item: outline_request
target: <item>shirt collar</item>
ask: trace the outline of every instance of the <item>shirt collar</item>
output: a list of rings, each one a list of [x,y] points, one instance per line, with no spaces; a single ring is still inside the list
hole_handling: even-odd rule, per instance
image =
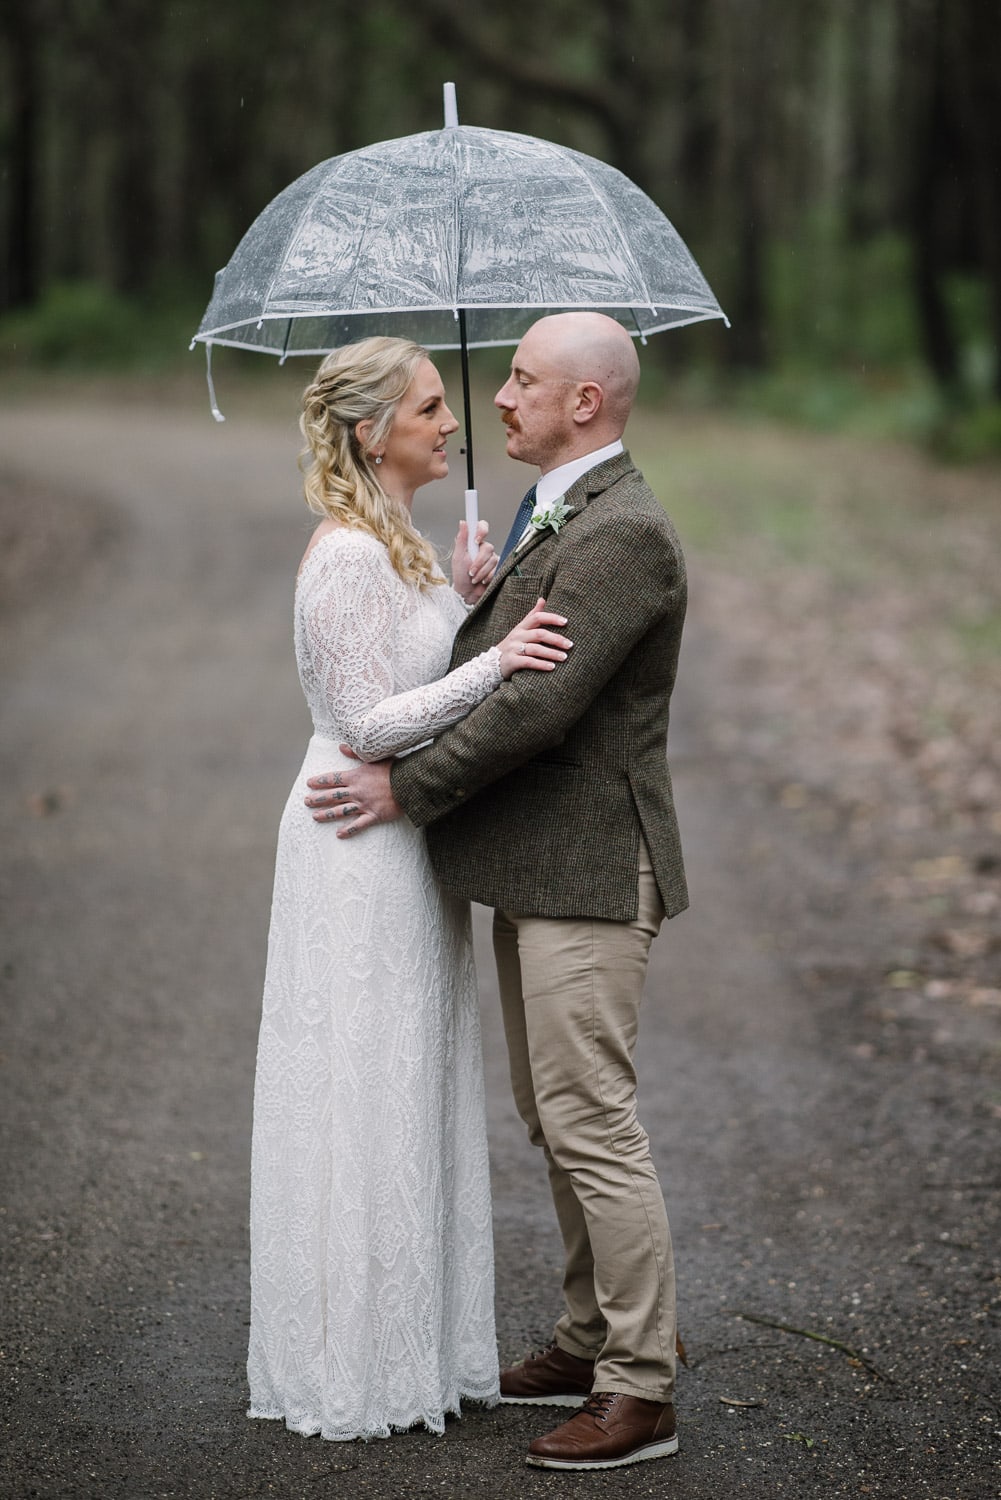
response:
[[[624,445],[620,439],[547,472],[537,481],[536,496],[536,508],[550,504],[565,493],[573,483],[592,468],[624,451]]]

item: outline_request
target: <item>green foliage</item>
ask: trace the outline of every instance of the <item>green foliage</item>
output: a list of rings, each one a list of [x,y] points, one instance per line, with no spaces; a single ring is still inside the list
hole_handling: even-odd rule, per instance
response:
[[[730,373],[718,354],[730,335],[705,329],[687,330],[651,342],[643,357],[644,373],[641,400],[648,405],[664,401],[696,411],[717,407],[828,432],[844,432],[863,438],[895,438],[920,443],[951,463],[975,461],[1001,454],[1001,409],[993,398],[996,353],[991,344],[987,288],[983,277],[952,275],[944,286],[947,306],[960,351],[963,379],[959,391],[947,391],[937,385],[923,359],[913,293],[914,272],[909,242],[900,235],[883,233],[862,244],[851,243],[836,220],[813,215],[798,239],[774,244],[767,258],[766,293],[769,366],[763,371]]]
[[[979,409],[970,401],[966,415],[958,417],[921,363],[915,359],[900,367],[875,370],[848,366],[812,365],[800,359],[762,373],[730,376],[704,363],[672,378],[661,369],[651,369],[646,355],[640,398],[642,405],[653,408],[659,404],[696,413],[721,409],[742,415],[749,421],[764,419],[831,433],[845,433],[864,439],[900,439],[930,447],[940,456],[955,461],[988,456],[998,451],[989,422],[983,432],[977,427]],[[971,437],[962,448],[958,433],[965,430],[967,422],[973,425],[979,444]]]
[[[48,289],[35,307],[0,317],[0,363],[9,369],[32,368],[119,370],[136,368],[159,369],[171,363],[186,349],[199,316],[190,305],[171,299],[129,299],[92,282],[58,283]]]
[[[1001,611],[985,609],[979,612],[956,620],[953,626],[954,632],[968,657],[974,660],[1001,660]]]
[[[921,343],[913,292],[912,246],[901,235],[884,233],[862,244],[851,244],[833,222],[814,218],[800,239],[773,246],[768,262],[767,292],[772,370],[761,376],[741,381],[731,395],[743,409],[829,431],[846,431],[869,437],[902,437],[928,444],[939,456],[962,463],[1001,453],[1001,408],[991,399],[997,354],[990,344],[987,286],[983,278],[959,274],[948,278],[943,292],[960,353],[962,385],[952,393],[937,387],[921,358]]]
[[[897,438],[929,444],[943,422],[944,398],[919,363],[896,369],[873,372],[863,369],[825,369],[791,365],[755,379],[744,379],[734,391],[733,400],[738,409],[822,431],[850,433],[863,438]]]
[[[862,244],[850,244],[835,223],[821,217],[808,221],[800,237],[774,245],[769,252],[766,294],[769,308],[769,334],[771,354],[779,366],[793,362],[806,366],[898,367],[914,360],[920,344],[912,292],[911,248],[901,236],[883,233]]]
[[[1001,403],[986,401],[979,404],[972,404],[962,409],[949,409],[933,426],[930,433],[931,446],[937,455],[951,462],[968,463],[996,457],[1001,451]]]
[[[653,488],[662,499],[685,541],[695,548],[746,558],[748,548],[763,545],[788,561],[809,562],[832,554],[836,541],[836,518],[815,487],[807,483],[803,465],[795,458],[795,449],[762,435],[748,445],[740,442],[740,427],[732,429],[733,441],[707,445],[701,420],[670,427],[670,439],[666,443],[663,419],[639,413],[630,428],[630,449]]]

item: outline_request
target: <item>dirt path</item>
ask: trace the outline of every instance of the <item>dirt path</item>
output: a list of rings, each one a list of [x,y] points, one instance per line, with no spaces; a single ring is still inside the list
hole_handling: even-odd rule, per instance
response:
[[[296,500],[294,420],[234,409],[225,428],[181,407],[24,401],[0,411],[0,475],[38,514],[47,584],[28,552],[10,573],[19,608],[0,616],[2,999],[4,1465],[0,1493],[14,1497],[291,1497],[542,1496],[555,1482],[522,1466],[538,1412],[471,1413],[438,1441],[416,1432],[365,1446],[306,1441],[243,1417],[247,1289],[246,1209],[251,1088],[275,827],[308,730],[290,652],[289,585],[310,524]],[[878,942],[852,855],[787,817],[713,728],[718,705],[734,690],[735,644],[717,633],[713,573],[696,561],[672,754],[693,890],[693,910],[666,928],[654,950],[642,1052],[644,1105],[675,1229],[683,1330],[691,1362],[678,1391],[683,1448],[678,1460],[595,1476],[557,1476],[560,1495],[678,1495],[686,1498],[879,1495],[891,1500],[984,1500],[999,1493],[997,1054],[888,1046],[869,1002]],[[549,1337],[560,1253],[540,1165],[524,1141],[509,1096],[483,912],[477,916],[495,1178],[499,1334],[505,1359]],[[517,484],[491,455],[479,459],[485,510],[499,532]],[[457,511],[460,479],[439,508]]]

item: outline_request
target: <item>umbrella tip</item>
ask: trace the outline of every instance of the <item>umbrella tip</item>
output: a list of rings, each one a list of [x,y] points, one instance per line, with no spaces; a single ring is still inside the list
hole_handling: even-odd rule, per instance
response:
[[[444,120],[444,125],[446,129],[458,127],[458,122],[456,91],[454,82],[445,82],[443,86]]]

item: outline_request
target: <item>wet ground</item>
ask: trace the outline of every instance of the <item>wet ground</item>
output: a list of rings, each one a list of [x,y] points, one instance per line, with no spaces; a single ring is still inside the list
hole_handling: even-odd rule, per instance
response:
[[[673,764],[692,885],[693,909],[666,927],[653,951],[641,1051],[641,1096],[675,1232],[681,1323],[690,1361],[678,1391],[680,1456],[596,1476],[527,1471],[523,1449],[549,1420],[530,1408],[468,1413],[439,1439],[415,1431],[382,1443],[333,1445],[246,1419],[247,1205],[251,1092],[275,827],[309,730],[291,658],[290,585],[310,524],[297,499],[295,417],[235,411],[224,428],[184,405],[21,399],[0,410],[8,605],[0,618],[0,852],[3,1142],[2,1329],[4,1497],[247,1500],[251,1497],[686,1496],[686,1500],[877,1495],[887,1500],[982,1500],[999,1495],[999,1058],[984,1032],[939,1037],[916,1021],[889,1027],[874,1005],[884,948],[858,851],[777,805],[774,790],[718,728],[740,655],[712,609],[713,568],[693,557],[693,604],[672,728]],[[556,1309],[560,1253],[543,1175],[510,1104],[484,911],[476,915],[489,1087],[501,1358],[546,1342]],[[483,508],[501,536],[521,478],[489,455],[482,461]],[[445,541],[462,490],[460,478],[423,498],[426,527]]]

